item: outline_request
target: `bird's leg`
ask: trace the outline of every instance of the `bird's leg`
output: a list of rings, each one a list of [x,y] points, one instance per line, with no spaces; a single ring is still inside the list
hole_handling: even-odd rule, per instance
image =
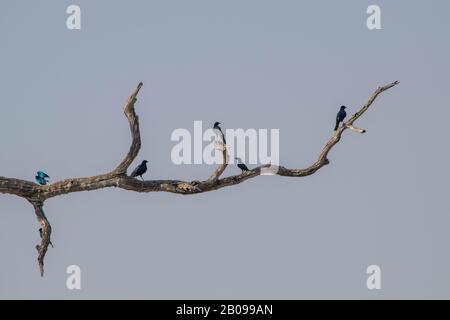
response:
[[[142,181],[144,181],[143,177],[141,176],[143,175],[140,176]]]

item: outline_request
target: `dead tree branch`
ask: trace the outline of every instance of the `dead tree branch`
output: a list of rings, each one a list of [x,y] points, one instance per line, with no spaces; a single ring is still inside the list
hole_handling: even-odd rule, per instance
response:
[[[48,185],[42,186],[30,181],[4,177],[0,177],[0,193],[18,196],[27,200],[33,205],[38,221],[42,228],[42,236],[41,243],[38,247],[38,259],[41,275],[44,275],[44,259],[51,240],[52,228],[43,210],[44,202],[50,198],[75,192],[90,191],[104,188],[115,187],[136,192],[168,192],[185,195],[196,194],[220,189],[226,187],[239,184],[247,180],[261,175],[262,169],[269,168],[271,165],[263,165],[237,175],[220,178],[228,165],[228,152],[225,144],[222,151],[223,162],[206,181],[155,180],[140,181],[127,175],[127,170],[138,154],[141,146],[141,141],[138,116],[135,111],[135,104],[137,100],[137,95],[144,84],[140,83],[129,98],[124,107],[124,112],[129,123],[132,139],[130,150],[118,166],[111,172],[90,177],[65,179]],[[362,108],[357,112],[336,131],[322,149],[316,161],[307,168],[299,169],[288,169],[280,165],[275,173],[281,176],[302,177],[314,174],[318,170],[329,163],[328,154],[331,150],[340,140],[344,131],[348,129],[364,134],[365,130],[353,126],[354,122],[362,116],[373,103],[379,94],[397,85],[400,82],[396,81],[377,89]]]

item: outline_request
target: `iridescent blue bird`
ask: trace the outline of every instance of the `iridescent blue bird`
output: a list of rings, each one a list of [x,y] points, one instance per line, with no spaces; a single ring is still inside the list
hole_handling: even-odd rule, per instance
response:
[[[46,185],[48,182],[47,178],[48,179],[50,178],[46,173],[42,171],[38,171],[36,176],[35,177],[36,182],[41,185]]]

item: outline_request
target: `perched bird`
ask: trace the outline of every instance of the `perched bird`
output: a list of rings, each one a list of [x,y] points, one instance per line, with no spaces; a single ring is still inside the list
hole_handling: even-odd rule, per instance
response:
[[[48,182],[47,178],[48,179],[50,178],[46,173],[42,171],[38,171],[36,176],[35,177],[36,182],[41,185],[46,185]]]
[[[221,138],[223,143],[226,144],[225,136],[220,126],[221,123],[219,122],[215,122],[213,128],[216,132],[216,133],[219,132],[220,134],[220,138]]]
[[[42,228],[39,228],[39,232],[41,239],[42,237]],[[49,243],[54,249],[54,247],[51,241]]]
[[[240,158],[236,157],[235,159],[239,162],[237,164],[238,168],[242,170],[242,173],[246,171],[249,171],[248,167],[244,164]]]
[[[142,176],[147,170],[146,162],[147,164],[148,162],[147,160],[143,160],[141,164],[137,166],[131,174],[131,175],[129,176],[134,177],[140,176],[143,181],[144,181],[143,177]]]
[[[336,120],[336,124],[334,130],[335,132],[339,127],[340,122],[344,122],[343,121],[346,116],[347,115],[345,110],[346,108],[345,106],[341,106],[339,112],[337,113]]]
[[[50,178],[46,173],[42,171],[38,171],[37,174],[37,176],[44,178]]]

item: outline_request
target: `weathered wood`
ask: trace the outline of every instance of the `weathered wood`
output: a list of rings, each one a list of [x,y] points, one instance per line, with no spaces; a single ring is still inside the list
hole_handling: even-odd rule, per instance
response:
[[[29,201],[33,206],[39,222],[43,230],[43,235],[39,249],[38,260],[42,276],[44,272],[44,260],[51,237],[51,226],[43,210],[45,200],[58,196],[75,192],[90,191],[105,188],[114,187],[137,192],[169,192],[182,195],[191,195],[211,191],[238,184],[261,175],[262,170],[270,165],[263,165],[237,175],[220,178],[228,165],[228,153],[225,145],[222,150],[223,162],[206,181],[155,180],[141,181],[127,176],[126,171],[137,156],[141,146],[141,141],[138,116],[135,111],[135,104],[137,100],[137,96],[143,84],[139,84],[127,101],[124,108],[124,113],[129,122],[132,139],[130,150],[120,164],[111,172],[91,177],[67,179],[43,186],[30,181],[4,177],[0,177],[0,193],[19,196]],[[308,167],[303,169],[290,169],[280,166],[274,173],[281,176],[294,177],[303,177],[311,175],[329,163],[327,156],[331,150],[340,140],[344,131],[348,129],[362,133],[366,130],[355,127],[353,123],[367,111],[379,94],[397,85],[400,82],[396,81],[376,90],[363,107],[339,128],[334,133],[322,149],[316,161]]]

